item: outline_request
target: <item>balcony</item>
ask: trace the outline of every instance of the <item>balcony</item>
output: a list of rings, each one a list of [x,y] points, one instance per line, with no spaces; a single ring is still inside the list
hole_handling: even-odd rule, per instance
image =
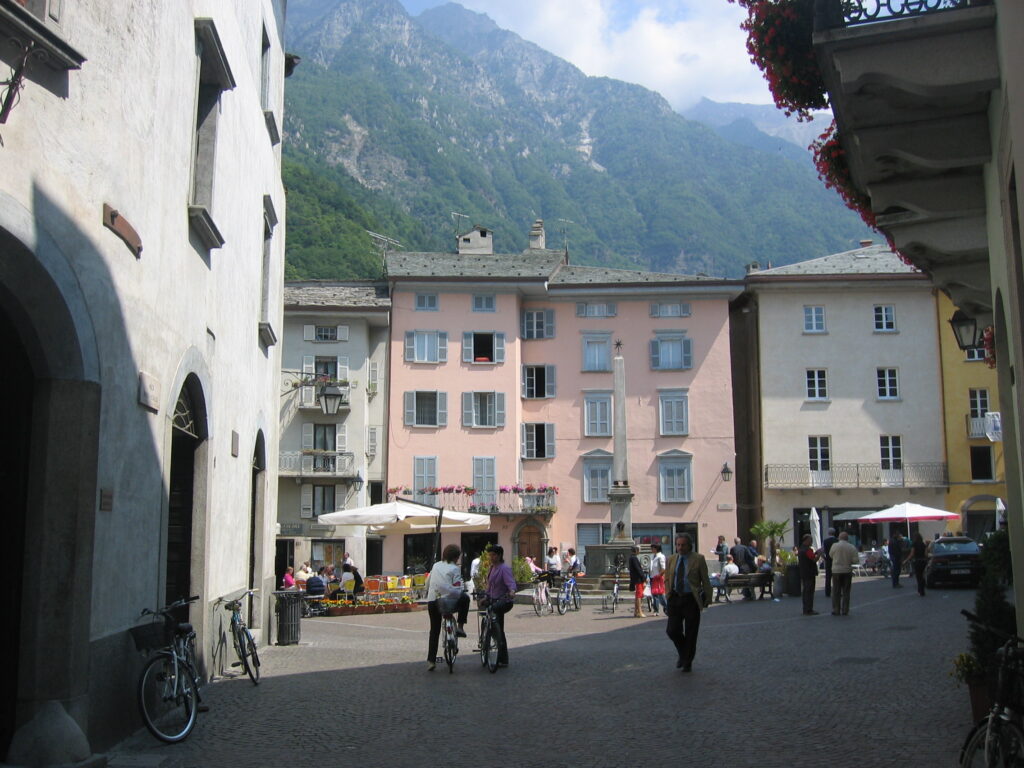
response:
[[[986,419],[984,416],[980,417],[972,417],[966,416],[967,437],[974,439],[987,438],[986,427]]]
[[[781,490],[819,488],[838,489],[927,488],[948,487],[947,467],[943,462],[929,463],[903,464],[901,469],[883,469],[880,464],[832,464],[830,470],[812,472],[807,465],[785,464],[767,464],[764,469],[764,488]]]
[[[995,27],[996,9],[990,0],[816,0],[814,45],[855,187],[867,194],[881,230],[894,241],[897,248],[953,298],[953,302],[983,326],[990,322],[992,311],[985,216],[986,200],[983,172],[992,155],[988,114],[991,94],[1002,86]]]
[[[315,384],[303,384],[298,387],[299,393],[299,409],[321,409],[317,394],[317,389],[322,382]],[[336,384],[340,391],[342,396],[339,406],[339,412],[342,410],[349,410],[351,406],[350,385],[346,382]]]
[[[356,475],[353,453],[347,452],[305,450],[303,451],[281,451],[279,458],[279,472],[280,476],[350,479]]]
[[[420,493],[414,494],[408,489],[402,488],[401,496],[412,497],[417,501],[451,510],[480,514],[514,516],[538,516],[548,519],[557,511],[557,490],[551,489],[533,492],[490,492],[478,491],[468,494],[437,488],[438,493],[428,494]],[[397,494],[391,494],[390,498],[395,498]]]

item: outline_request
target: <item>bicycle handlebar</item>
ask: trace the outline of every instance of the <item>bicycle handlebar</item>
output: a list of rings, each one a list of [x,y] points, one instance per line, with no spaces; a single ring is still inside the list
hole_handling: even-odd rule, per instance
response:
[[[148,608],[144,608],[140,615],[159,615],[166,614],[182,606],[190,604],[199,600],[201,595],[195,595],[187,598],[182,598],[157,610],[153,610]]]

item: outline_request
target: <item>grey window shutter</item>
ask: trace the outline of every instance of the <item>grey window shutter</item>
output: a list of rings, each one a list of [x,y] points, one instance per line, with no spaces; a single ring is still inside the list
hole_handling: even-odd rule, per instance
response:
[[[312,376],[315,372],[315,357],[311,355],[303,356],[303,376]]]
[[[303,341],[315,341],[315,325],[303,325]]]
[[[447,426],[447,392],[437,392],[437,420],[438,426]]]
[[[336,425],[336,434],[335,438],[336,450],[339,453],[347,452],[347,425],[343,424]]]
[[[555,397],[556,394],[555,365],[545,365],[545,397]]]
[[[650,303],[650,317],[659,317],[660,313],[660,305],[657,303]]]
[[[650,342],[651,368],[657,370],[660,366],[660,341],[657,339],[655,339]]]
[[[688,369],[692,367],[692,339],[688,338],[684,338],[682,341],[682,367]]]
[[[530,338],[528,334],[528,323],[527,319],[530,313],[524,309],[521,314],[521,327],[520,334],[522,338]]]
[[[495,394],[495,423],[497,427],[505,427],[506,412],[505,393],[499,392]]]
[[[523,443],[523,456],[526,458],[536,458],[535,428],[533,424],[524,424]]]
[[[304,450],[312,450],[314,446],[314,425],[311,423],[304,423],[301,430],[302,448]]]
[[[614,302],[608,302],[606,305],[606,315],[609,317],[613,317],[617,315],[617,304]]]
[[[497,333],[494,335],[495,355],[495,363],[503,363],[505,360],[505,333]]]
[[[473,332],[463,332],[462,349],[462,362],[473,362]]]
[[[521,398],[528,398],[527,385],[527,365],[521,365]]]
[[[303,484],[301,488],[300,497],[300,518],[312,518],[313,514],[313,486],[310,484]]]
[[[520,427],[520,454],[521,458],[527,458],[526,441],[527,443],[527,424],[523,423]]]
[[[349,326],[345,325],[338,325],[337,328],[337,341],[349,341]]]
[[[411,331],[407,331],[405,334],[405,361],[415,361],[415,332]]]
[[[339,484],[334,486],[335,492],[335,511],[341,511],[345,509],[346,487]]]
[[[581,317],[586,317],[587,307],[586,303],[580,302],[576,302],[576,316]]]
[[[463,413],[462,420],[463,426],[468,427],[474,426],[473,409],[473,402],[474,394],[471,392],[464,392],[462,395],[462,409]]]
[[[448,336],[447,332],[438,332],[438,362],[443,363],[447,362],[448,356]]]
[[[415,404],[416,406],[416,393],[412,391],[408,391],[404,393],[404,424],[407,426],[411,426],[415,425],[416,417]]]
[[[336,362],[337,367],[336,376],[339,381],[347,381],[349,378],[349,356],[338,356]]]
[[[553,458],[555,455],[555,423],[547,423],[544,425],[545,435],[545,458]]]
[[[544,311],[544,330],[542,336],[544,338],[555,338],[555,331],[554,310],[548,309]]]

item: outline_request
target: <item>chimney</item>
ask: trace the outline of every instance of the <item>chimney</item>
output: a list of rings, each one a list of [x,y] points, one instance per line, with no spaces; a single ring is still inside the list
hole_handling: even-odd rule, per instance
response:
[[[461,255],[467,254],[478,255],[491,255],[494,253],[493,248],[493,233],[489,230],[476,224],[469,232],[457,236],[457,252]]]
[[[746,274],[750,274],[756,272],[760,270],[760,266],[757,261],[753,261],[746,265]]]
[[[545,241],[545,232],[542,219],[536,219],[529,232],[529,248],[532,250],[546,248]]]
[[[860,247],[868,247],[872,245],[874,240],[870,239],[861,239],[859,242]]]

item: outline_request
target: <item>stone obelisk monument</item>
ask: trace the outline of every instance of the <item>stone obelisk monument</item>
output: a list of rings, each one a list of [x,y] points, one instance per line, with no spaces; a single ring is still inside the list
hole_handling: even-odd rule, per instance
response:
[[[626,418],[625,366],[621,351],[622,341],[616,341],[613,363],[613,455],[612,480],[608,494],[611,514],[611,538],[607,544],[589,545],[586,549],[587,569],[596,576],[614,572],[617,567],[624,567],[628,561],[634,541],[632,536],[631,507],[633,497],[628,478]]]

